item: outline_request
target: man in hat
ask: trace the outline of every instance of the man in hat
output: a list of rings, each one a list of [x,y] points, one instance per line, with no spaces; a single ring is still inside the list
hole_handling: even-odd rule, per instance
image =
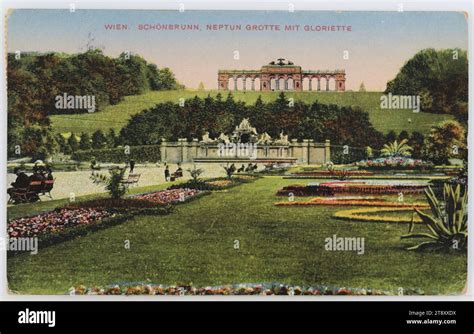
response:
[[[28,187],[29,183],[29,178],[27,174],[19,167],[15,167],[17,168],[14,168],[14,175],[15,173],[17,177],[14,183],[13,181],[11,184],[14,188],[24,188]]]

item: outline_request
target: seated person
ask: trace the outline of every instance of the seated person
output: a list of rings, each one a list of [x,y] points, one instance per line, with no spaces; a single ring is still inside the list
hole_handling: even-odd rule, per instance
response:
[[[183,171],[181,167],[179,165],[177,169],[175,172],[175,177],[182,177],[183,175]]]
[[[45,169],[45,173],[43,174],[44,180],[49,181],[54,180],[53,173],[50,167],[48,165]]]
[[[45,176],[42,173],[38,172],[39,173],[34,173],[30,176],[29,177],[29,181],[30,183],[34,181],[39,181],[43,182],[45,180]]]
[[[12,188],[7,189],[7,193],[9,194],[13,191],[19,189],[23,189],[28,187],[29,185],[29,178],[27,174],[19,167],[14,168],[14,175],[15,173],[17,177],[15,181],[11,183]]]

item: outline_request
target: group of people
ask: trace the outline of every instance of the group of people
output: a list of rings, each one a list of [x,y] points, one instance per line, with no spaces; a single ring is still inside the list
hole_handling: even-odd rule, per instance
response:
[[[256,170],[258,167],[256,162],[255,164],[249,163],[247,167],[245,167],[243,163],[241,166],[237,171],[237,173],[246,172],[252,172]]]
[[[166,183],[167,182],[173,181],[177,178],[183,177],[183,171],[179,162],[176,171],[172,174],[170,174],[170,171],[169,166],[165,161],[165,167],[164,174]]]
[[[16,192],[25,190],[30,188],[30,184],[33,182],[37,183],[41,186],[35,188],[39,189],[43,189],[42,185],[49,180],[54,180],[53,174],[51,168],[47,165],[36,163],[33,168],[33,172],[31,175],[27,175],[25,171],[20,167],[14,167],[14,173],[16,177],[15,181],[11,183],[11,188],[7,189],[7,193],[11,196]]]

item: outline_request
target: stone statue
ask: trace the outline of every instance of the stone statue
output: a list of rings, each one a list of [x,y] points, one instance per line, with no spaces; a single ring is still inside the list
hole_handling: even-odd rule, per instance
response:
[[[262,134],[261,134],[258,139],[257,144],[267,144],[271,143],[272,139],[270,135],[266,132]]]
[[[282,130],[282,132],[280,134],[280,138],[274,142],[277,144],[282,145],[288,145],[289,143],[288,139],[288,135],[284,135]]]
[[[222,132],[218,138],[219,141],[225,143],[230,143],[230,140],[228,136],[227,136],[223,133]]]
[[[244,118],[238,126],[236,126],[235,131],[235,132],[242,133],[246,133],[257,134],[256,128],[251,126],[251,125],[248,118]]]
[[[215,140],[211,138],[210,139],[209,132],[206,131],[202,137],[202,142],[205,143],[211,143],[215,142]]]

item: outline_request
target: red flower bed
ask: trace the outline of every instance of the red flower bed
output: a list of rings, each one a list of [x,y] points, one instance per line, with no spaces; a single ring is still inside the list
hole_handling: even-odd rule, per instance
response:
[[[291,201],[283,202],[278,202],[274,204],[277,206],[301,206],[322,205],[345,206],[358,206],[393,207],[428,208],[429,206],[423,203],[415,203],[395,202],[391,202],[384,200],[373,200],[359,199],[361,200],[353,199],[347,199],[329,198],[325,199],[321,198],[316,198],[306,202],[289,202]]]
[[[295,196],[333,196],[336,194],[341,195],[358,193],[359,194],[396,194],[401,192],[405,194],[412,193],[422,193],[426,187],[422,185],[378,185],[361,183],[341,182],[331,182],[318,185],[310,185],[306,186],[300,185],[294,185],[282,188],[276,194],[280,196],[287,196],[292,193]]]
[[[348,176],[368,176],[373,175],[373,172],[365,171],[360,171],[338,170],[330,171],[326,170],[322,170],[320,171],[297,172],[293,175],[300,176],[343,176],[341,175]]]
[[[188,199],[197,195],[203,191],[194,189],[182,188],[178,188],[176,189],[170,189],[151,193],[139,195],[135,196],[134,198],[151,202],[162,205],[186,201]]]
[[[7,228],[9,237],[29,237],[36,236],[47,233],[56,233],[77,225],[85,225],[95,223],[104,218],[112,216],[113,214],[107,210],[94,208],[62,208],[46,213],[41,214],[34,216],[14,219],[9,222]]]
[[[292,193],[294,196],[335,196],[335,191],[331,187],[319,185],[320,186],[309,186],[295,185],[291,185],[278,190],[277,195],[280,196],[287,196]]]

